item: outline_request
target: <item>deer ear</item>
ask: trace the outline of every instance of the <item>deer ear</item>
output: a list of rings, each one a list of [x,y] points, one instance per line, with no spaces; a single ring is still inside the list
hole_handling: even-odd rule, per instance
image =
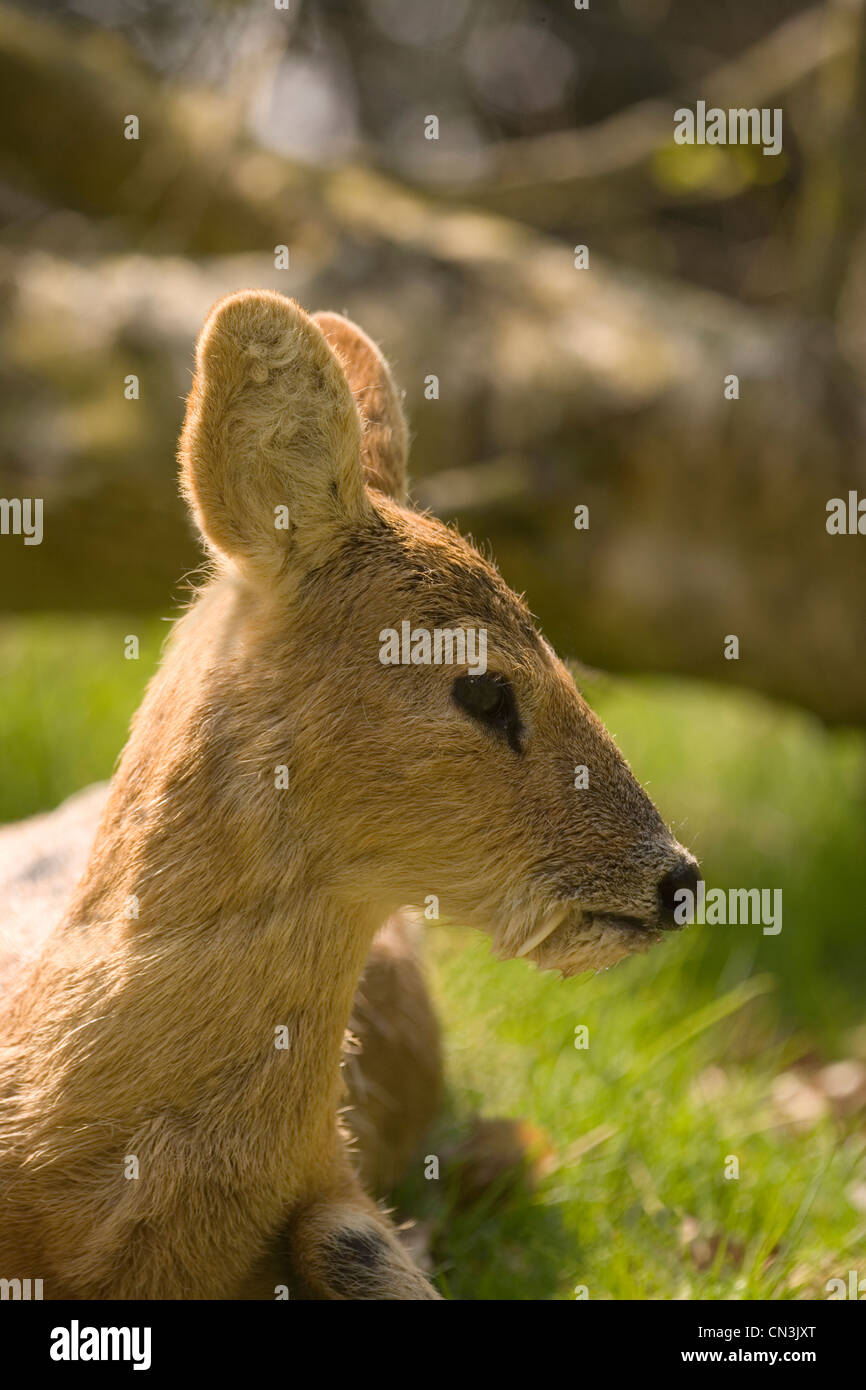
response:
[[[266,575],[298,558],[315,556],[339,541],[348,526],[362,519],[369,509],[361,464],[361,422],[346,375],[319,328],[293,300],[269,291],[243,291],[218,302],[198,338],[195,375],[180,444],[181,484],[200,530],[210,545],[245,567]]]
[[[402,503],[406,501],[408,486],[407,471],[408,431],[399,393],[387,362],[371,339],[353,322],[335,313],[321,312],[312,316],[342,364],[364,425],[361,454],[367,485]]]

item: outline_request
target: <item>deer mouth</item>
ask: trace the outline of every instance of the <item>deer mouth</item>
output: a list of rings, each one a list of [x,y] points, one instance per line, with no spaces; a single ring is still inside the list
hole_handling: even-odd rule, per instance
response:
[[[516,952],[517,957],[526,957],[551,936],[560,926],[568,913],[568,908],[563,908],[548,920],[544,922],[533,932],[527,938]]]
[[[557,969],[564,977],[608,968],[629,955],[646,952],[649,947],[662,939],[663,933],[657,924],[632,916],[583,910],[576,904],[568,904],[542,924],[527,937],[516,954],[520,957],[532,960],[540,970]]]

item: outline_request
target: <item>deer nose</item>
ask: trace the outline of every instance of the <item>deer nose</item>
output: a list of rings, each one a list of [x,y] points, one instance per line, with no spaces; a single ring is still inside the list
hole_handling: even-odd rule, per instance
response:
[[[693,859],[684,857],[670,870],[664,875],[658,886],[658,895],[660,915],[660,924],[663,930],[677,930],[685,923],[675,922],[674,911],[679,904],[676,895],[684,889],[695,895],[699,876],[698,865]]]

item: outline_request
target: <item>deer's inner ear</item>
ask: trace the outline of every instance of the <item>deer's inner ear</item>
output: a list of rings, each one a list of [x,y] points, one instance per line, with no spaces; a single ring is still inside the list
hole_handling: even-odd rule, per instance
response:
[[[357,521],[369,511],[361,464],[361,422],[346,375],[319,328],[295,302],[267,290],[235,294],[217,304],[204,326],[197,346],[195,378],[188,402],[180,449],[182,486],[208,545],[255,572],[270,574],[294,560],[317,554],[341,536],[347,522]]]

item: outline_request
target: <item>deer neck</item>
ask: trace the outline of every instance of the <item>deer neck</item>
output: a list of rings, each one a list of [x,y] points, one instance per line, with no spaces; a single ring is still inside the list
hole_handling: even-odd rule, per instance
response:
[[[125,801],[122,775],[109,802],[90,864],[56,940],[55,971],[45,971],[30,1003],[53,1014],[57,1043],[69,1065],[56,1071],[74,1111],[78,1103],[134,1127],[142,1113],[194,1116],[197,1127],[206,1129],[214,1147],[228,1131],[233,1145],[250,1145],[261,1173],[272,1172],[275,1192],[285,1197],[284,1174],[297,1172],[298,1135],[329,1144],[341,1095],[340,1054],[356,988],[379,920],[374,910],[337,901],[297,849],[283,862],[266,852],[266,835],[260,830],[256,864],[253,831],[242,846],[219,830],[189,843],[179,806],[166,807],[149,828],[139,806]],[[62,1004],[56,987],[58,970],[63,978]]]

